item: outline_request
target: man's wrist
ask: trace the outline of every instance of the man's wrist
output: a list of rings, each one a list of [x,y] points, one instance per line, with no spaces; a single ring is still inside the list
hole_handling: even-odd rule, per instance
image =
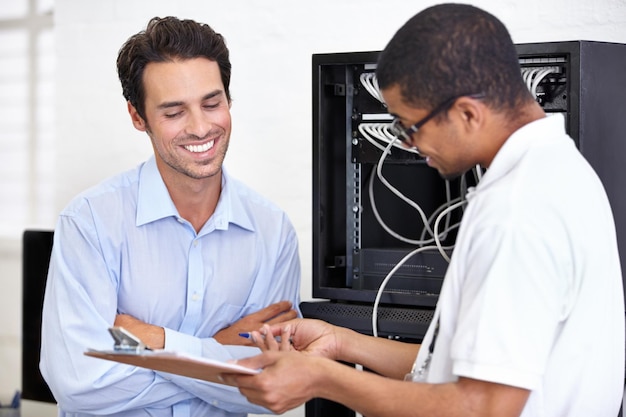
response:
[[[165,345],[165,331],[163,327],[157,326],[152,326],[153,330],[151,332],[150,343],[148,343],[148,347],[152,349],[164,349]]]

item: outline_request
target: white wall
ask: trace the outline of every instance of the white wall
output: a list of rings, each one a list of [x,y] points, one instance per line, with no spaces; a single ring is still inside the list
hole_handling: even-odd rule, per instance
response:
[[[380,50],[399,27],[416,12],[436,2],[431,1],[383,0],[318,0],[306,3],[292,0],[256,0],[222,1],[192,0],[176,2],[168,0],[57,0],[55,14],[57,53],[57,167],[57,209],[61,209],[73,195],[108,176],[137,164],[151,154],[148,138],[131,127],[116,75],[115,62],[118,49],[128,36],[143,28],[151,16],[177,15],[208,23],[226,37],[232,59],[233,132],[226,164],[232,173],[275,201],[288,212],[299,234],[303,271],[302,297],[306,300],[311,298],[311,89],[311,57],[312,53]],[[478,0],[471,3],[495,14],[507,25],[516,43],[583,39],[626,43],[626,2],[622,0],[527,0]],[[0,297],[0,398],[19,386],[19,315],[20,309],[19,242],[6,242],[0,249],[0,278],[4,283]],[[304,416],[303,409],[289,415]]]

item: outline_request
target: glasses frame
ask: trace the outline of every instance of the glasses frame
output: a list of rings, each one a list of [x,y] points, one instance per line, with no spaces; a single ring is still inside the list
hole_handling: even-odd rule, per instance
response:
[[[389,127],[389,131],[399,140],[404,144],[410,148],[415,148],[412,142],[412,135],[418,132],[422,126],[441,112],[446,111],[461,97],[468,97],[476,99],[485,98],[485,93],[476,93],[474,94],[465,94],[454,96],[446,100],[436,107],[428,114],[423,118],[408,128],[405,127],[397,116],[394,118]]]

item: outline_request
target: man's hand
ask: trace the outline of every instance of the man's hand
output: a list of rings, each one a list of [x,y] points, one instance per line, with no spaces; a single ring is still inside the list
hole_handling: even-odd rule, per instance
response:
[[[341,343],[341,336],[350,330],[335,326],[321,320],[309,319],[296,319],[289,322],[262,328],[262,334],[265,338],[256,338],[257,346],[263,350],[296,350],[314,356],[324,357],[336,360],[340,359]],[[274,343],[273,339],[279,335],[283,341],[288,338],[288,346],[281,342],[280,346]]]
[[[118,314],[115,319],[114,326],[123,327],[131,333],[139,338],[145,345],[151,349],[163,349],[165,344],[165,330],[161,327],[146,323],[132,316],[125,314]]]
[[[317,376],[321,374],[326,375],[331,373],[325,371],[324,365],[331,361],[307,355],[294,351],[289,352],[269,351],[255,357],[238,360],[236,364],[255,369],[263,368],[263,372],[253,376],[240,374],[222,374],[222,379],[226,384],[238,387],[240,391],[250,402],[261,405],[278,414],[283,413],[300,405],[313,398],[316,388],[320,387]]]
[[[281,301],[242,318],[228,327],[221,330],[213,336],[220,343],[226,345],[244,345],[253,346],[252,340],[242,338],[238,333],[257,331],[265,324],[271,325],[281,323],[293,319],[297,317],[297,311],[292,308],[291,302],[287,301]]]

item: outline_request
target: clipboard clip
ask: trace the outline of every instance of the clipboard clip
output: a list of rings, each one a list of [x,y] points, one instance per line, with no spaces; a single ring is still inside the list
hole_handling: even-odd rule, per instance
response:
[[[146,350],[150,350],[140,339],[122,327],[110,327],[108,330],[115,342],[114,345],[114,350],[118,351],[139,353]]]

